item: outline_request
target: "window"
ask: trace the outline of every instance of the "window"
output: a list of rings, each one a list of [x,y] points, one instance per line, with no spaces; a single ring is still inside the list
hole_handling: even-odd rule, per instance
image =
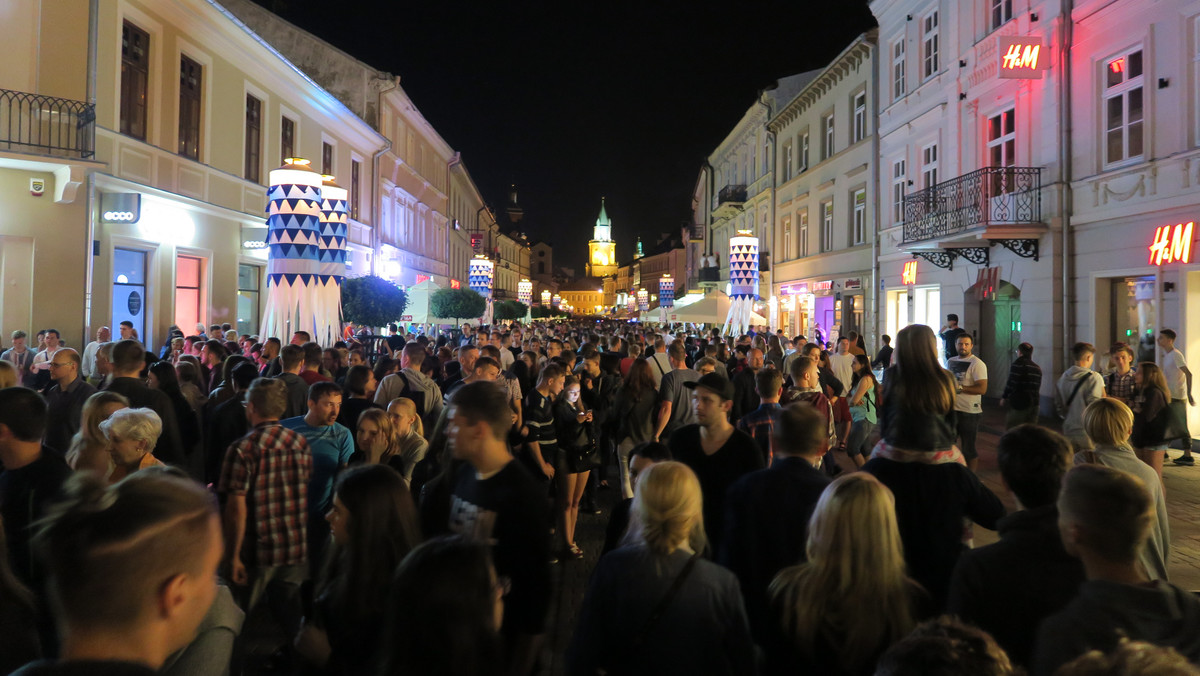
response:
[[[906,191],[906,160],[901,159],[893,162],[892,192],[893,224],[899,224],[903,222],[904,218],[904,199]]]
[[[175,306],[174,324],[178,327],[192,327],[199,323],[205,323],[204,317],[202,313],[202,291],[203,259],[194,256],[178,255],[176,259]]]
[[[991,8],[990,19],[991,23],[990,26],[993,31],[1012,19],[1012,0],[990,0]]]
[[[148,80],[150,57],[150,34],[127,21],[123,23],[122,38],[120,129],[121,133],[140,140],[146,140],[147,119]]]
[[[181,55],[180,72],[180,93],[178,153],[193,160],[199,160],[199,149],[202,103],[202,66],[186,56]]]
[[[855,94],[852,101],[853,108],[853,138],[852,143],[856,143],[862,140],[866,137],[866,96],[865,92],[860,92]]]
[[[770,145],[769,141],[764,141],[762,160],[762,172],[764,175],[769,172],[770,168],[769,161],[769,155]]]
[[[832,201],[822,202],[821,251],[823,252],[832,250],[833,246],[833,205]]]
[[[922,150],[922,188],[930,188],[937,184],[938,180],[938,147],[936,143],[925,146]]]
[[[939,72],[939,41],[938,14],[936,10],[924,18],[923,23],[922,43],[923,51],[923,78],[927,79]]]
[[[1106,163],[1114,163],[1141,157],[1143,153],[1143,121],[1144,113],[1143,90],[1143,53],[1139,48],[1107,61],[1105,68],[1105,87],[1103,95],[1104,103]]]
[[[860,189],[853,192],[852,203],[852,226],[851,239],[852,245],[857,245],[865,243],[866,219],[866,193],[865,189]]]
[[[327,142],[322,142],[322,148],[321,173],[324,175],[334,175],[333,159],[334,155],[333,149],[333,145]]]
[[[989,167],[1006,168],[1015,166],[1015,129],[1014,110],[1010,109],[988,119],[987,128],[987,148]],[[1011,192],[1013,188],[1013,178],[1011,172],[992,172],[990,186],[991,194],[996,195]]]
[[[146,266],[147,252],[142,250],[115,248],[113,252],[112,322],[110,326],[117,326],[123,321],[130,321],[140,339],[146,344],[151,343],[145,332],[145,308],[147,303],[146,282]]]
[[[790,217],[784,217],[783,222],[782,256],[781,260],[790,260],[792,252],[792,221]]]
[[[281,118],[281,163],[288,158],[295,157],[295,121],[285,116]]]
[[[793,165],[793,149],[792,144],[790,141],[784,145],[784,154],[782,170],[782,181],[786,181],[790,179]]]
[[[539,276],[540,275],[544,275],[545,273],[545,262],[543,261],[539,261],[537,267]]]
[[[905,40],[902,38],[892,45],[892,95],[893,100],[897,100],[904,96],[906,92],[906,73]]]
[[[799,248],[799,256],[804,257],[809,255],[808,242],[808,211],[805,207],[798,212]]]
[[[360,220],[361,188],[360,173],[361,175],[361,162],[352,159],[351,165],[350,196],[349,215],[351,219]]]
[[[240,334],[247,334],[254,335],[258,333],[259,302],[260,288],[260,267],[255,265],[239,264],[238,269],[238,284],[237,329]]]
[[[248,180],[258,183],[261,178],[261,122],[262,102],[252,95],[247,94],[246,101],[245,124],[245,158],[244,177]]]
[[[834,151],[834,114],[831,112],[824,117],[822,123],[822,130],[823,142],[821,159],[824,160],[832,156]]]
[[[799,169],[798,174],[808,170],[809,163],[808,165],[809,155],[809,147],[810,145],[808,132],[804,132],[801,136],[800,144]]]

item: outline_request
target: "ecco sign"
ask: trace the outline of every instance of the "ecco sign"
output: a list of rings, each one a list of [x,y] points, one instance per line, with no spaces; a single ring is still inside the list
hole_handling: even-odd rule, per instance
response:
[[[128,224],[137,223],[140,218],[141,193],[102,193],[100,207],[101,222],[109,224]]]

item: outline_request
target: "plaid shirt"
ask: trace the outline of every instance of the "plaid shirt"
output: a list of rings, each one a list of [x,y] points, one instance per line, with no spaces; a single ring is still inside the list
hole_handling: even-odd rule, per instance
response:
[[[219,492],[247,496],[247,520],[243,558],[247,565],[264,566],[299,564],[306,562],[307,491],[312,471],[312,458],[307,441],[302,435],[275,423],[263,423],[229,447],[225,458],[219,482]]]
[[[779,403],[762,403],[757,409],[742,416],[736,427],[746,433],[753,438],[763,455],[767,468],[771,465],[774,453],[773,442],[773,425],[781,409]]]
[[[1133,400],[1134,389],[1135,385],[1135,373],[1132,369],[1123,376],[1114,371],[1109,374],[1106,379],[1106,388],[1108,396],[1117,398],[1128,404]]]

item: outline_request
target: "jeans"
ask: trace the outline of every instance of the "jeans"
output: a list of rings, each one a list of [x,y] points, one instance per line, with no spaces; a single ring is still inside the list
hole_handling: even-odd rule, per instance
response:
[[[1185,399],[1172,399],[1169,405],[1182,427],[1185,434],[1183,438],[1170,441],[1169,446],[1173,448],[1177,448],[1187,450],[1190,454],[1191,446],[1191,435],[1187,425],[1188,401]]]
[[[970,461],[977,458],[976,442],[979,425],[982,417],[982,413],[967,413],[956,410],[957,426],[957,433],[961,440],[960,448],[965,459]]]
[[[846,446],[846,452],[848,456],[865,455],[870,452],[870,441],[877,424],[865,419],[853,422]]]
[[[249,583],[243,594],[243,608],[248,618],[257,605],[265,596],[274,619],[285,632],[290,641],[300,630],[303,617],[300,589],[307,576],[305,564],[248,567]]]
[[[1039,415],[1038,405],[1035,404],[1025,409],[1021,409],[1009,408],[1006,413],[1006,430],[1011,429],[1022,424],[1037,424]]]
[[[631,438],[627,438],[618,443],[616,451],[623,499],[632,497],[633,491],[630,476],[629,459],[631,451],[638,444]]]

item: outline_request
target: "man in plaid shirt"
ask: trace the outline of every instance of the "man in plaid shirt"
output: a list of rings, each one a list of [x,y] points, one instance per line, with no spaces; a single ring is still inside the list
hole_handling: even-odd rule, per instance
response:
[[[751,436],[762,453],[765,467],[770,467],[774,456],[774,438],[773,434],[774,424],[781,409],[779,402],[782,391],[782,374],[775,368],[762,368],[755,375],[756,390],[760,399],[760,405],[753,411],[746,414],[738,421],[737,428]]]
[[[228,448],[222,469],[218,490],[225,496],[224,523],[226,534],[226,554],[232,583],[244,588],[242,607],[249,616],[265,593],[271,595],[271,610],[288,637],[296,636],[300,629],[303,613],[300,600],[300,586],[305,579],[307,555],[306,528],[307,492],[312,470],[312,459],[308,444],[302,435],[278,424],[288,405],[286,384],[278,380],[261,378],[252,383],[247,393],[246,416],[253,430]]]

